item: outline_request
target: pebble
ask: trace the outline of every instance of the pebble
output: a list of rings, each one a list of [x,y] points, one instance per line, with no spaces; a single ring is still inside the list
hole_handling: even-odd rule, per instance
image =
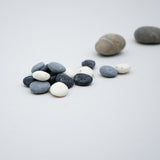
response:
[[[93,78],[87,74],[81,73],[77,74],[74,76],[74,81],[76,85],[81,86],[87,86],[91,84],[93,80]]]
[[[99,70],[102,76],[109,78],[112,78],[117,76],[117,72],[116,69],[110,66],[104,66],[100,67],[100,70]]]
[[[24,78],[23,81],[24,85],[27,87],[29,87],[31,83],[35,81],[35,80],[32,76],[28,76]]]
[[[54,96],[59,97],[63,97],[67,95],[68,93],[68,88],[64,83],[60,82],[57,82],[53,84],[50,88],[50,93]]]
[[[32,67],[31,71],[32,73],[36,71],[41,70],[41,67],[42,69],[45,65],[44,62],[40,62],[38,63]]]
[[[56,75],[50,75],[50,79],[48,81],[51,85],[55,83],[56,81]]]
[[[48,64],[48,68],[54,73],[60,73],[65,72],[66,68],[61,64],[56,62],[52,62]]]
[[[44,71],[46,72],[49,73],[51,72],[48,67],[48,64],[47,64],[39,70]]]
[[[66,84],[68,88],[69,88],[73,87],[74,83],[74,80],[70,77],[68,75],[61,73],[63,74],[58,74],[56,77],[56,82],[61,82],[65,84],[65,86]]]
[[[82,73],[90,75],[92,78],[94,74],[94,73],[92,69],[91,68],[87,66],[84,66],[80,68],[77,72],[78,73]]]
[[[62,72],[67,75],[72,78],[73,78],[75,74],[73,70],[69,68],[68,69],[67,67],[65,72]]]
[[[115,68],[119,74],[125,74],[129,72],[130,70],[130,65],[128,64],[118,64],[114,66],[116,67]]]
[[[36,72],[32,73],[33,78],[40,81],[45,81],[49,80],[50,76],[51,75],[46,72],[42,71],[34,71]]]
[[[96,64],[94,60],[86,60],[82,62],[82,66],[87,66],[91,68],[92,70],[94,68]]]
[[[120,51],[124,48],[126,44],[125,40],[121,35],[115,34],[109,34],[105,35],[101,37],[100,38],[96,44],[95,47],[96,50],[99,54],[107,56],[112,55],[114,55],[120,53]]]
[[[137,42],[145,44],[160,44],[160,28],[155,27],[151,26],[143,26],[145,27],[141,27],[136,30],[134,34],[134,36]]]
[[[49,82],[45,82],[35,81],[30,84],[30,89],[33,94],[42,94],[48,92],[50,87],[50,83]]]

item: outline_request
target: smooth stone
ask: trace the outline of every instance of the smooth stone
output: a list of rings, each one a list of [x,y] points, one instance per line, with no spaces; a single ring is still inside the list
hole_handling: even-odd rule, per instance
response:
[[[80,68],[77,72],[78,73],[82,73],[90,75],[92,78],[94,74],[94,72],[91,68],[87,66],[84,66]]]
[[[130,66],[129,64],[117,64],[116,66],[115,64],[115,69],[116,69],[118,73],[123,74],[125,74],[129,72],[131,67]]]
[[[134,36],[137,42],[145,44],[160,44],[160,28],[155,27],[151,26],[143,26],[145,27],[141,27],[136,30],[134,34]]]
[[[92,83],[93,79],[92,77],[87,74],[81,73],[77,74],[74,76],[74,81],[76,85],[81,86],[88,86]]]
[[[68,69],[67,67],[65,72],[62,72],[67,75],[72,78],[73,78],[75,74],[73,70],[69,68]]]
[[[94,68],[96,64],[94,60],[86,60],[82,62],[82,66],[87,66],[91,68],[92,70]]]
[[[74,83],[74,80],[70,77],[68,75],[61,73],[63,74],[58,74],[56,77],[56,82],[61,82],[68,86],[68,88],[69,88],[73,87]]]
[[[107,56],[112,55],[114,55],[120,53],[120,51],[124,48],[126,44],[125,40],[121,35],[115,34],[109,34],[105,35],[101,37],[100,38],[96,44],[95,47],[96,50],[99,54]]]
[[[49,82],[45,82],[35,81],[30,84],[30,89],[32,93],[37,94],[42,94],[48,92],[50,87],[50,83]]]
[[[116,69],[110,66],[104,66],[100,67],[100,70],[99,70],[102,76],[109,78],[112,78],[117,76],[117,72]]]
[[[48,81],[51,85],[55,83],[56,81],[56,75],[51,75],[49,80]]]
[[[48,64],[47,64],[39,70],[44,71],[46,72],[49,73],[51,72],[49,68],[48,69]]]
[[[45,81],[49,80],[50,76],[51,75],[46,72],[42,71],[34,71],[36,72],[32,73],[33,78],[40,81]]]
[[[60,73],[65,72],[66,68],[61,64],[56,62],[52,62],[48,64],[48,68],[52,71],[50,72],[56,73]]]
[[[28,76],[24,78],[23,81],[24,85],[27,87],[29,87],[31,83],[35,81],[35,80],[32,76]]]
[[[42,69],[45,65],[44,62],[40,62],[38,63],[32,67],[31,71],[32,73],[36,71],[41,70],[41,67]]]
[[[68,88],[64,83],[60,82],[57,82],[53,84],[50,88],[50,93],[54,96],[59,97],[63,97],[67,95],[68,93]]]

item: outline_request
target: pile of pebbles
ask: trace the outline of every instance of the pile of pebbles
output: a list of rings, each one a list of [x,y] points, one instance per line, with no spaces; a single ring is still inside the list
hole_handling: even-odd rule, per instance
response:
[[[82,67],[78,70],[76,74],[74,73],[72,69],[68,68],[65,68],[62,64],[55,62],[51,62],[48,64],[43,63],[45,62],[40,62],[32,67],[31,71],[32,73],[32,75],[28,76],[23,79],[23,84],[30,89],[33,94],[43,94],[48,92],[49,90],[51,94],[56,97],[63,97],[67,95],[68,94],[68,90],[74,86],[74,84],[80,86],[88,86],[92,83],[93,79],[94,72],[93,70],[95,66],[95,61],[91,60],[86,60],[82,62]]]

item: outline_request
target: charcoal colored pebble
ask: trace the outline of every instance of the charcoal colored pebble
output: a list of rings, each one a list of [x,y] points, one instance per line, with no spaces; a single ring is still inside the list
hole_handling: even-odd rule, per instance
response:
[[[94,62],[96,61],[90,60],[86,60],[82,62],[82,66],[87,66],[91,68],[92,70],[94,68],[96,63]]]
[[[81,73],[79,73],[74,76],[74,81],[76,85],[81,86],[87,86],[91,84],[93,80],[93,78],[87,74]]]
[[[49,80],[48,81],[51,85],[55,83],[56,81],[56,75],[51,75]]]
[[[155,27],[151,26],[143,26],[145,27],[141,27],[136,30],[134,34],[134,36],[137,42],[145,44],[160,44],[160,28]]]
[[[48,92],[50,88],[50,83],[49,82],[45,82],[35,81],[30,84],[30,89],[33,94],[42,94]]]
[[[107,56],[114,55],[120,53],[120,51],[124,48],[126,44],[125,40],[121,35],[115,34],[108,34],[106,35],[105,35],[101,37],[100,38],[96,44],[95,47],[96,50],[99,54]]]
[[[42,69],[45,65],[44,62],[40,62],[38,63],[32,67],[31,71],[32,73],[36,71],[41,70],[41,67]]]
[[[32,76],[28,76],[24,78],[23,81],[24,85],[27,87],[29,87],[31,83],[35,81],[35,80]]]
[[[70,77],[68,75],[61,73],[63,74],[58,74],[56,77],[56,82],[61,82],[65,84],[65,86],[66,84],[68,88],[69,88],[73,87],[74,83],[74,80]]]
[[[48,64],[47,64],[39,70],[44,71],[46,72],[49,73],[51,72],[49,68],[48,69]]]
[[[56,73],[60,73],[65,72],[66,68],[61,64],[56,62],[52,62],[48,64],[48,68],[52,71],[50,72]]]
[[[112,78],[117,76],[117,72],[116,69],[110,66],[104,66],[100,67],[100,70],[99,70],[102,76],[109,78]]]

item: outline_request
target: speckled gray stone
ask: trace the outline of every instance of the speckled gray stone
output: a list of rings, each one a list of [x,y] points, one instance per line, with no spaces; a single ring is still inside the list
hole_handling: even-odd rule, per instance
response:
[[[35,81],[30,84],[30,89],[33,94],[42,94],[48,92],[50,87],[50,83],[48,82],[43,82]]]
[[[116,69],[110,66],[104,66],[100,67],[100,70],[99,70],[102,76],[109,78],[112,78],[117,76],[117,72]]]
[[[27,87],[29,87],[31,83],[35,81],[35,80],[32,76],[28,76],[24,78],[23,81],[24,85]]]
[[[52,62],[48,64],[48,68],[52,71],[50,72],[56,73],[60,73],[65,72],[66,68],[61,64],[56,62]]]
[[[124,48],[126,44],[125,40],[122,36],[115,34],[108,34],[106,35],[105,35],[101,37],[100,38],[96,44],[95,47],[96,51],[100,54],[106,56],[114,55],[120,53],[120,51]]]
[[[41,70],[41,67],[42,69],[45,65],[44,62],[40,62],[38,63],[32,67],[31,71],[32,73],[36,71]]]
[[[134,34],[134,36],[137,42],[145,44],[160,44],[160,28],[155,27],[151,26],[143,26],[145,27],[141,27],[136,30]]]

